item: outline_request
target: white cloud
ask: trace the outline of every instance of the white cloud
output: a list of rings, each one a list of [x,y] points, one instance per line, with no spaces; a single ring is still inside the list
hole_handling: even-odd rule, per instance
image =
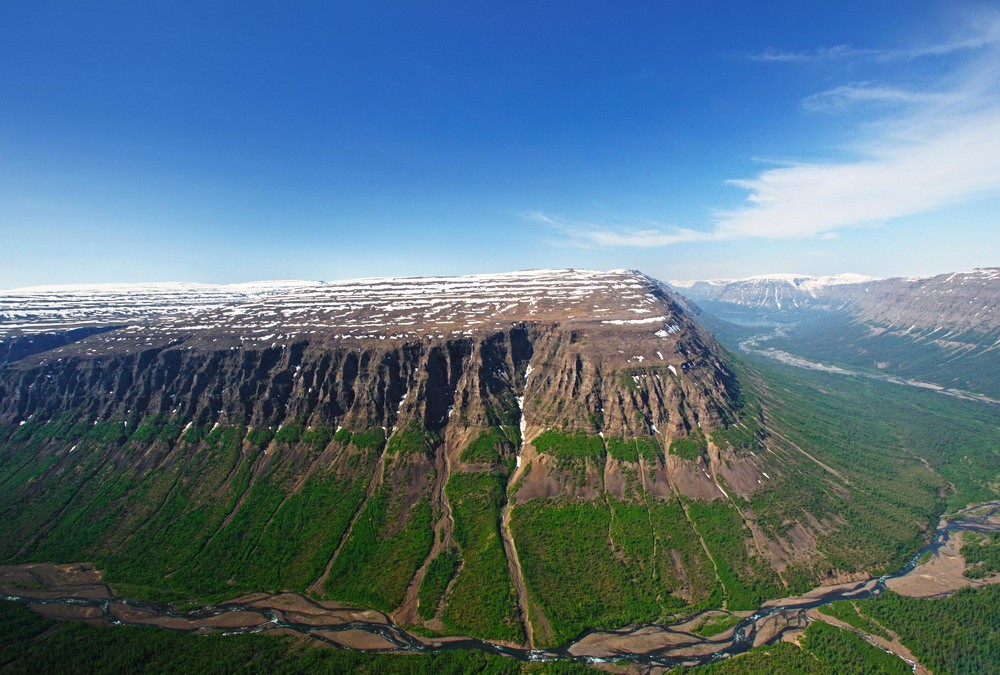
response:
[[[929,104],[945,104],[957,101],[958,95],[946,92],[922,92],[887,86],[880,86],[867,83],[857,83],[832,88],[807,97],[803,101],[803,106],[809,110],[836,112],[855,104],[877,103],[910,105]]]
[[[769,63],[798,63],[822,61],[854,61],[858,60],[891,61],[904,61],[927,57],[944,56],[958,52],[974,50],[1000,43],[1000,17],[989,14],[971,17],[961,34],[942,41],[900,48],[866,48],[843,44],[806,50],[787,51],[772,49],[746,55],[747,60]]]
[[[743,208],[717,214],[717,232],[728,238],[752,237],[793,238],[812,236],[838,229],[882,222],[922,212],[979,195],[1000,193],[1000,109],[954,123],[950,129],[921,141],[896,142],[891,140],[872,146],[870,156],[855,162],[820,165],[811,164],[768,170],[751,179],[730,181],[748,192],[747,203]]]
[[[823,47],[811,50],[791,51],[784,51],[772,49],[768,49],[758,53],[746,54],[747,60],[771,63],[799,63],[813,61],[840,60],[849,60],[874,57],[884,53],[884,50],[859,48],[849,45],[843,44],[830,47]]]
[[[538,212],[528,214],[529,219],[547,226],[564,237],[560,242],[583,248],[625,247],[630,248],[655,248],[677,244],[704,241],[715,241],[724,237],[720,233],[699,231],[686,228],[676,228],[669,230],[661,226],[648,226],[639,228],[570,221]]]
[[[823,163],[790,163],[769,167],[752,177],[727,181],[748,193],[743,207],[713,213],[713,224],[705,231],[687,228],[602,226],[589,223],[569,223],[538,214],[536,219],[563,233],[571,244],[589,247],[656,247],[682,243],[757,238],[784,239],[835,238],[840,230],[884,223],[983,196],[1000,195],[1000,18],[992,18],[965,37],[928,47],[880,52],[880,59],[950,54],[958,50],[979,50],[973,59],[962,59],[963,66],[924,91],[884,84],[856,83],[835,87],[809,97],[803,102],[807,109],[841,110],[861,106],[877,106],[857,120],[857,133],[866,139],[856,145],[854,160]],[[862,54],[846,46],[823,51],[828,57]],[[784,60],[776,52],[766,60]]]

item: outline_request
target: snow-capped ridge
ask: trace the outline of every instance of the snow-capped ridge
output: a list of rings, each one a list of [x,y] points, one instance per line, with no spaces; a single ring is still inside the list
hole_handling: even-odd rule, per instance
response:
[[[79,328],[116,327],[116,340],[127,334],[145,341],[153,334],[176,336],[197,334],[226,339],[286,342],[296,336],[315,335],[330,339],[380,339],[467,334],[477,330],[502,328],[515,322],[576,320],[625,325],[659,322],[634,315],[662,315],[654,281],[637,271],[606,272],[575,269],[541,269],[496,274],[414,277],[374,277],[333,281],[267,281],[222,285],[177,282],[134,284],[87,284],[25,288],[0,291],[0,336],[63,331]]]

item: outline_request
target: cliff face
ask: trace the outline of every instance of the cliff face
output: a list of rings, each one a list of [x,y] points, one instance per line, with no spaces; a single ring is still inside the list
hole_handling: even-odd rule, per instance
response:
[[[67,293],[22,292],[5,307],[8,362],[0,368],[0,554],[5,561],[96,559],[107,567],[110,580],[139,595],[212,599],[263,590],[291,589],[392,612],[397,621],[517,643],[556,644],[587,628],[655,620],[700,607],[750,608],[763,597],[784,593],[791,571],[811,583],[833,573],[814,544],[836,524],[821,513],[802,523],[772,514],[769,530],[758,525],[752,501],[796,463],[764,452],[767,437],[760,406],[718,346],[657,283],[639,274],[559,271],[485,277],[256,286],[211,294],[209,303],[145,288],[137,307],[120,288],[95,304]]]

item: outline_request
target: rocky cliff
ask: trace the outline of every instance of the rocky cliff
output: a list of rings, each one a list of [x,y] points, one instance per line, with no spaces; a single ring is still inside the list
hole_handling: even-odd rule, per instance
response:
[[[842,527],[825,507],[793,510],[762,497],[797,474],[824,473],[771,434],[753,382],[735,374],[725,353],[660,284],[636,272],[603,273],[562,270],[475,277],[364,280],[332,283],[294,282],[227,287],[151,286],[20,290],[0,296],[6,362],[0,369],[0,540],[5,561],[98,559],[122,590],[151,597],[217,599],[255,591],[289,589],[390,612],[398,622],[516,643],[557,644],[588,628],[651,621],[705,607],[751,608],[762,599],[874,563],[828,559],[816,542]],[[847,497],[836,471],[820,480],[837,499]]]

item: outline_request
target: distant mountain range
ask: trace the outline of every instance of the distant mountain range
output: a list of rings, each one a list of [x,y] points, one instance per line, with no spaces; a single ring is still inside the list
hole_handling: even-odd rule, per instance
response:
[[[927,277],[880,279],[847,274],[828,277],[782,274],[734,280],[671,282],[671,286],[719,318],[743,325],[782,324],[781,334],[767,344],[811,358],[897,373],[997,396],[1000,389],[1000,268],[993,267]]]
[[[668,284],[695,301],[711,300],[747,306],[788,310],[813,305],[831,287],[846,285],[857,286],[881,280],[875,277],[855,274],[844,274],[822,277],[792,274],[777,274],[750,277],[742,279],[725,279],[690,281],[672,281]]]

